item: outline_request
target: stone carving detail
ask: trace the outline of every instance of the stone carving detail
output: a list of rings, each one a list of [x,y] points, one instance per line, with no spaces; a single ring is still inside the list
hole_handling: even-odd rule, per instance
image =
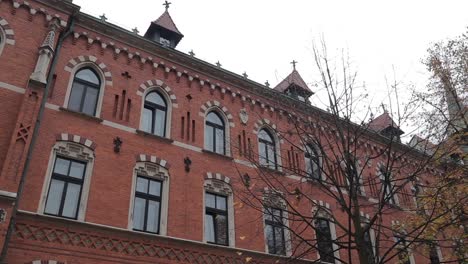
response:
[[[23,140],[25,144],[26,143],[29,136],[30,128],[31,130],[31,125],[25,125],[22,123],[21,123],[17,133],[17,136],[16,141]]]
[[[247,112],[245,108],[244,108],[240,110],[239,115],[240,121],[241,119],[242,124],[246,125],[248,121],[249,117]]]

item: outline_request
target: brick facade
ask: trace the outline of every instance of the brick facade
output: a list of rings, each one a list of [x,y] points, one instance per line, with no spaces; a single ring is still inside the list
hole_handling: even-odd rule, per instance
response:
[[[245,188],[240,175],[256,173],[256,169],[250,164],[247,143],[251,149],[257,150],[257,132],[265,126],[275,131],[288,131],[288,118],[303,113],[304,106],[295,107],[291,100],[282,103],[268,97],[259,85],[201,62],[191,62],[190,56],[154,44],[134,34],[80,14],[80,18],[70,36],[64,41],[49,94],[21,199],[17,220],[8,253],[8,263],[271,263],[284,262],[282,258],[266,254],[262,220],[261,212],[247,206],[241,206],[235,190]],[[0,191],[16,194],[45,87],[29,81],[38,57],[38,48],[47,34],[49,21],[58,20],[63,31],[74,7],[64,1],[0,1],[0,26],[5,33],[6,41],[0,56]],[[62,219],[45,215],[41,203],[45,198],[53,147],[59,141],[89,149],[95,155],[83,221]],[[150,162],[167,170],[170,179],[166,236],[151,235],[131,230],[128,225],[131,209],[133,171],[137,162]],[[220,180],[232,186],[234,197],[235,248],[217,246],[203,243],[204,183],[206,179]],[[95,69],[102,81],[100,106],[96,116],[89,116],[66,109],[74,74],[83,64]],[[142,132],[140,124],[144,97],[149,89],[157,89],[168,99],[169,133],[161,137]],[[206,113],[214,107],[225,118],[230,152],[224,156],[204,150],[204,126]],[[14,198],[1,195],[0,208],[4,208],[10,217]],[[289,147],[280,132],[276,132],[279,151],[286,154]],[[328,200],[312,182],[307,189],[315,194],[317,201]],[[362,146],[371,152],[381,147],[375,142],[363,142]],[[115,153],[113,140],[118,137],[122,142],[120,152]],[[395,209],[392,218],[384,221],[397,220],[403,211]],[[241,122],[240,114],[243,110],[248,113],[248,122]],[[7,216],[7,221],[0,224],[0,230],[4,235],[9,221]],[[310,205],[301,202],[298,207],[306,211],[312,209]],[[338,205],[330,202],[329,207],[339,216]],[[298,159],[297,166],[304,166],[303,161]],[[282,164],[289,163],[282,154]],[[373,166],[368,173],[376,173]],[[192,162],[186,165],[186,157]]]

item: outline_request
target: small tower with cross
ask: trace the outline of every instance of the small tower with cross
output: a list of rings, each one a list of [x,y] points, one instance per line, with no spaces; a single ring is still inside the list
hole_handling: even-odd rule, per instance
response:
[[[178,29],[168,11],[171,3],[166,0],[163,4],[165,8],[164,12],[159,18],[152,22],[145,34],[144,37],[153,41],[159,43],[164,46],[170,48],[175,48],[180,41],[183,37],[183,35]]]
[[[293,60],[291,63],[293,67],[293,71],[282,81],[277,85],[274,89],[280,92],[284,93],[293,98],[308,104],[310,103],[309,98],[313,93],[298,72],[295,66],[299,63],[297,61]]]

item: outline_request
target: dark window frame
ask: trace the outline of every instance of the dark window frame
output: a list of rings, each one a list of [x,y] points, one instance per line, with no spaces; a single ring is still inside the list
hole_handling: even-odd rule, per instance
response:
[[[71,109],[71,110],[86,114],[89,114],[84,112],[83,113],[83,108],[86,96],[88,89],[93,89],[97,90],[97,96],[96,101],[94,106],[94,110],[92,116],[96,116],[97,108],[99,102],[101,90],[102,81],[99,74],[91,67],[83,67],[76,71],[72,84],[70,92],[70,97],[68,101],[68,105],[70,105],[71,100],[72,100],[73,88],[76,82],[77,83],[83,85],[84,87],[83,91],[79,98],[80,98],[80,105],[78,110],[76,109]],[[98,84],[91,82],[78,78],[77,77],[77,76],[80,72],[85,70],[89,70],[95,75],[98,80]]]
[[[144,104],[144,109],[151,111],[151,131],[146,131],[146,132],[157,135],[155,133],[155,125],[158,120],[156,120],[156,114],[157,110],[163,111],[164,113],[164,123],[163,134],[157,136],[166,137],[167,124],[168,104],[166,99],[159,91],[155,90],[153,90],[145,95]],[[164,102],[165,106],[160,105],[152,102],[147,101],[146,97],[153,93],[154,93],[158,95],[162,100]]]
[[[368,254],[369,260],[368,258],[369,263],[375,263],[375,259],[374,246],[372,240],[371,234],[370,231],[370,227],[368,230],[364,232],[364,243],[366,244],[366,248],[368,252],[369,256]],[[366,228],[365,226],[364,228]]]
[[[319,253],[320,259],[322,262],[329,263],[335,263],[335,258],[334,254],[335,250],[333,246],[334,243],[333,240],[331,228],[331,220],[323,217],[320,217],[315,219],[314,229],[315,231],[317,243],[317,249]],[[319,229],[321,226],[319,228],[319,221],[323,221],[326,222],[327,229],[326,231],[328,232],[323,232],[323,230]],[[328,251],[327,250],[324,246],[329,246]]]
[[[204,133],[206,134],[207,129],[211,129],[213,133],[213,136],[211,144],[212,144],[212,149],[206,149],[213,152],[224,155],[226,155],[226,125],[224,120],[221,116],[217,111],[211,111],[206,114],[205,129]],[[217,138],[217,130],[221,130],[223,132],[223,136],[222,140],[223,144],[223,151],[222,153],[218,153],[217,150],[217,144],[216,146]],[[208,120],[208,115],[210,115],[211,114],[215,114],[220,120],[222,124],[223,125],[216,124]]]
[[[144,218],[143,229],[138,229],[134,227],[134,222],[132,229],[136,231],[155,234],[160,234],[161,224],[162,199],[163,185],[163,181],[149,177],[137,175],[135,183],[134,201],[133,208],[135,211],[135,202],[136,198],[139,198],[145,200],[145,211]],[[148,209],[149,208],[148,203],[149,201],[154,201],[159,202],[159,208],[157,228],[157,232],[147,231]],[[147,193],[142,193],[137,190],[137,186],[138,178],[142,178],[148,180],[148,188]],[[149,194],[150,182],[152,181],[160,183],[160,191],[159,196]],[[135,212],[133,210],[132,218],[132,223],[135,216]]]
[[[84,185],[85,175],[86,177],[87,162],[85,162],[64,156],[56,155],[52,169],[52,173],[50,178],[48,191],[44,208],[44,214],[59,217],[70,219],[77,219],[79,214],[82,194]],[[75,184],[80,185],[80,192],[78,196],[76,210],[74,217],[63,216],[63,210],[67,193],[69,183],[70,184]],[[48,213],[46,212],[47,204],[49,201],[50,189],[52,184],[52,180],[60,181],[65,183],[64,184],[60,200],[59,210],[57,214]],[[79,163],[84,165],[82,179],[78,179],[74,177],[69,176],[71,168],[71,162]],[[70,164],[68,168],[67,175],[60,174],[55,172],[55,167],[57,163],[57,159],[69,160]]]
[[[284,219],[284,210],[282,209],[271,207],[267,207],[264,209],[266,215],[271,216],[271,220],[265,217],[265,228],[266,230],[267,226],[271,226],[272,230],[272,234],[273,236],[272,240],[274,244],[272,248],[268,245],[268,236],[266,239],[269,254],[281,255],[286,256],[286,241]],[[277,241],[276,236],[276,230],[280,228],[283,244],[281,247],[282,252],[278,252],[277,250],[278,246],[276,244]],[[275,214],[276,211],[279,211],[280,219]]]
[[[207,243],[225,246],[229,246],[229,229],[228,200],[228,196],[221,194],[207,191],[206,193],[205,191],[205,197],[207,193],[208,194],[215,196],[215,208],[213,208],[206,205],[206,196],[205,199],[205,218],[207,214],[212,216],[214,220],[213,224],[214,236],[214,242],[210,241],[207,241]],[[219,242],[218,239],[218,226],[216,223],[216,216],[219,216],[217,215],[221,215],[225,217],[226,221],[226,243],[224,244]],[[226,210],[218,209],[216,208],[217,206],[218,201],[217,197],[223,197],[225,200],[225,206]]]
[[[275,139],[268,129],[264,128],[263,128],[259,130],[258,134],[260,134],[263,130],[268,135],[271,140],[271,141],[266,140],[260,137],[258,137],[259,145],[260,165],[266,167],[271,168],[272,165],[275,167],[273,169],[277,170],[278,168],[277,152],[276,143]],[[268,151],[268,146],[271,146],[273,149],[273,160],[274,164],[271,164],[270,165],[270,161]],[[266,164],[261,164],[262,158],[262,150],[265,154],[264,158],[266,162]]]
[[[305,162],[308,163],[312,171],[310,172],[306,170],[306,173],[309,178],[320,181],[322,180],[320,158],[318,152],[314,146],[310,144],[306,144],[305,158]],[[319,175],[314,175],[313,166],[314,168],[314,163],[316,164],[317,168],[317,174]]]
[[[411,264],[411,254],[407,246],[407,241],[404,235],[399,234],[395,234],[394,236],[397,241],[398,258],[400,261],[404,261],[403,264]]]
[[[389,172],[384,168],[379,168],[379,173],[380,173],[382,177],[378,177],[380,178],[382,191],[384,191],[385,199],[388,199],[389,204],[396,205],[397,205],[396,193],[393,190],[393,185],[391,181],[392,177],[390,172]]]

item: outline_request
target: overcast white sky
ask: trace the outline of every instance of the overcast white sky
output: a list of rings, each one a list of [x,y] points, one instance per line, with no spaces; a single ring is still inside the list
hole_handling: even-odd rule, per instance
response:
[[[323,34],[331,51],[348,50],[355,68],[358,72],[360,81],[364,82],[374,98],[374,104],[379,105],[387,90],[385,76],[392,79],[394,66],[397,80],[415,85],[422,90],[427,82],[427,73],[421,62],[430,43],[459,35],[467,30],[468,22],[468,0],[394,0],[390,1],[376,0],[291,0],[287,1],[271,0],[238,0],[234,1],[206,0],[171,0],[172,4],[169,11],[179,29],[184,35],[177,49],[186,53],[193,49],[197,57],[213,64],[219,60],[223,68],[239,74],[246,71],[250,79],[263,84],[267,79],[273,87],[293,70],[290,63],[293,59],[299,62],[297,68],[307,83],[316,83],[316,72],[311,52],[312,42]],[[83,12],[96,16],[105,13],[108,21],[128,29],[137,27],[143,35],[152,20],[157,19],[164,11],[163,0],[145,0],[121,1],[111,0],[73,0],[74,3],[81,6]],[[320,90],[313,103],[322,108]]]

